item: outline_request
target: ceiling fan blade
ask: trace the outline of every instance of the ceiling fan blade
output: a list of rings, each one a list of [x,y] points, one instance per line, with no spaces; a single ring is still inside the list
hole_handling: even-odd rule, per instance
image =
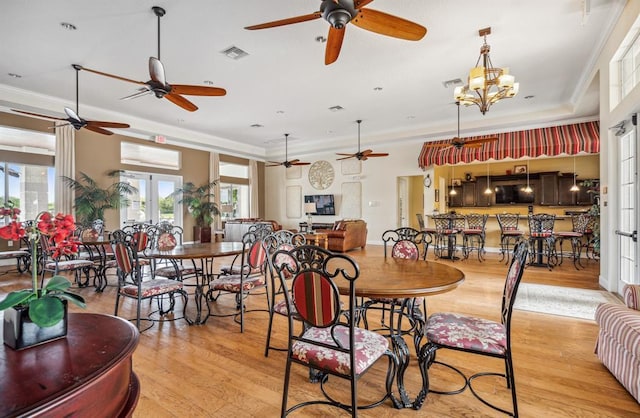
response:
[[[344,157],[335,159],[338,161],[343,160],[344,160],[356,157],[358,156],[354,154]],[[341,154],[339,155],[343,155],[345,154]]]
[[[88,124],[83,127],[86,128],[86,129],[100,134],[107,135],[113,135],[113,132],[101,128],[96,126],[89,126]]]
[[[336,61],[340,53],[341,47],[343,42],[345,31],[345,26],[341,29],[337,29],[333,27],[330,27],[329,30],[326,48],[325,51],[325,65],[329,65]]]
[[[181,107],[186,110],[191,112],[195,111],[199,108],[191,102],[185,98],[177,94],[173,93],[168,93],[163,96],[173,103]]]
[[[366,149],[368,150],[365,150],[360,153],[362,155],[366,155],[364,156],[371,154],[373,151],[370,149]]]
[[[129,124],[113,122],[101,121],[86,121],[86,126],[89,127],[93,127],[114,128],[129,128],[130,126]]]
[[[469,140],[465,142],[465,145],[474,144],[482,144],[490,142],[493,142],[498,140],[498,137],[487,137],[485,138],[481,138]]]
[[[318,11],[313,13],[279,20],[245,27],[245,29],[250,30],[255,30],[275,27],[304,22],[317,19],[321,17],[322,15],[320,11]]]
[[[422,39],[425,35],[428,29],[418,24],[405,19],[372,9],[360,9],[359,14],[350,22],[360,28],[384,35],[401,39],[416,41]]]
[[[271,163],[273,164],[268,164],[264,166],[266,167],[272,167],[284,165],[281,163]]]
[[[294,164],[299,162],[301,160],[297,159],[295,159],[291,160],[285,161],[285,163]]]
[[[95,74],[104,76],[132,83],[142,85],[146,85],[147,83],[146,82],[138,81],[119,76],[99,71],[80,66],[79,66],[81,69]]]
[[[390,155],[387,153],[371,153],[366,155],[366,157],[370,158],[373,157],[385,157]]]
[[[312,163],[308,162],[298,162],[294,163],[292,161],[290,165],[295,166],[302,166],[309,165]]]
[[[164,86],[168,83],[166,83],[165,71],[163,65],[160,60],[154,57],[149,57],[149,71],[151,79],[152,80]]]
[[[33,116],[56,120],[65,121],[67,120],[67,118],[63,118],[46,115],[35,113],[24,111],[14,109],[10,109],[15,112]]]
[[[222,96],[226,95],[226,90],[222,88],[216,87],[203,86],[191,85],[177,85],[171,84],[171,93],[176,94],[183,95],[206,96]]]
[[[355,157],[357,155],[355,154],[340,153],[336,153],[336,155],[345,156],[351,157]]]

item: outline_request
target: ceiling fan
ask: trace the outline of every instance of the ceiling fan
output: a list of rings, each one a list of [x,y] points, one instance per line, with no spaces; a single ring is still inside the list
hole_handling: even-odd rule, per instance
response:
[[[330,24],[325,53],[325,65],[331,64],[337,60],[342,46],[346,25],[350,22],[363,29],[387,36],[408,40],[416,41],[422,39],[427,32],[426,28],[416,23],[389,14],[364,7],[374,0],[322,0],[319,11],[309,14],[270,22],[246,27],[244,29],[253,30],[262,29],[298,23],[323,18]]]
[[[301,163],[299,159],[295,159],[290,161],[288,159],[288,138],[289,134],[285,132],[285,161],[281,162],[277,162],[269,161],[269,164],[266,165],[266,167],[282,166],[288,168],[292,166],[298,166],[309,165],[312,163],[306,162],[302,162]]]
[[[427,147],[436,148],[440,147],[445,148],[455,147],[456,149],[460,149],[464,147],[469,148],[479,148],[483,146],[483,144],[499,140],[497,136],[479,138],[475,139],[468,139],[460,138],[460,102],[455,102],[458,108],[457,113],[457,136],[451,139],[450,143],[442,143],[440,142],[430,143],[426,145]]]
[[[353,154],[338,153],[336,155],[345,156],[336,160],[343,160],[351,158],[356,158],[361,161],[365,161],[369,158],[374,157],[385,157],[389,155],[388,153],[375,153],[370,149],[365,150],[360,152],[360,127],[362,120],[357,120],[358,126],[358,151]]]
[[[138,81],[115,75],[83,67],[85,71],[108,77],[136,84],[142,85],[139,91],[122,99],[131,99],[152,93],[158,98],[164,98],[188,111],[195,111],[199,108],[181,95],[206,96],[222,96],[226,95],[226,90],[222,88],[216,87],[192,85],[170,84],[166,81],[164,67],[160,60],[160,18],[165,15],[166,11],[162,7],[155,6],[151,8],[157,17],[158,25],[158,57],[149,57],[149,71],[151,80],[146,82]]]
[[[67,107],[63,108],[68,118],[62,118],[13,109],[11,109],[12,111],[24,114],[51,119],[54,120],[66,121],[77,130],[84,128],[94,132],[106,135],[111,135],[114,133],[104,128],[130,128],[129,124],[113,122],[95,121],[85,120],[79,116],[79,70],[82,68],[76,64],[71,65],[76,71],[76,109],[75,111]]]

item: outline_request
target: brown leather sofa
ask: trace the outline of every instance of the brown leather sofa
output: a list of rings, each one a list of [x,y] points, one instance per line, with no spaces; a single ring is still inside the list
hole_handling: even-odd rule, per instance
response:
[[[326,233],[328,237],[328,248],[332,251],[345,252],[359,247],[364,249],[366,245],[367,233],[367,226],[365,220],[341,220],[335,222],[332,229],[321,229],[314,231],[318,233]]]

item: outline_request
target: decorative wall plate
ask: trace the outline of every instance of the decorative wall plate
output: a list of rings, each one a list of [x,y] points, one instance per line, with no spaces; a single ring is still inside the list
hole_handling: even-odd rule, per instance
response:
[[[309,173],[309,181],[312,186],[313,187],[318,190],[322,190],[326,189],[331,186],[334,180],[335,175],[334,170],[331,164],[327,161],[323,160],[320,160],[313,163],[310,168]]]

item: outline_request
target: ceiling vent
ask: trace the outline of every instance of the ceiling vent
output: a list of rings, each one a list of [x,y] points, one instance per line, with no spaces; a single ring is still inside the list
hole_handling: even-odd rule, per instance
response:
[[[232,46],[220,52],[229,58],[236,60],[237,60],[246,56],[248,56],[248,53],[241,49],[235,46]]]
[[[447,88],[451,87],[462,86],[463,84],[462,80],[459,78],[454,79],[448,80],[443,82],[444,87]]]
[[[328,108],[332,112],[337,112],[345,109],[342,106],[338,105]]]

